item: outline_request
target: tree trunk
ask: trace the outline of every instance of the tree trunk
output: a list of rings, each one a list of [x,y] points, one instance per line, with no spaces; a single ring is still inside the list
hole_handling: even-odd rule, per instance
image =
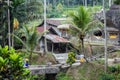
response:
[[[84,38],[80,38],[82,45],[82,54],[86,54],[84,52]]]
[[[14,29],[13,28],[12,35],[12,46],[14,49],[14,35],[13,37],[14,33]]]
[[[31,66],[32,62],[32,51],[30,51],[29,59],[29,63]]]
[[[84,59],[85,57],[86,62],[88,62],[88,59],[87,61],[86,56],[84,48],[84,40],[83,36],[81,37],[80,38],[82,45],[82,54],[84,54]]]

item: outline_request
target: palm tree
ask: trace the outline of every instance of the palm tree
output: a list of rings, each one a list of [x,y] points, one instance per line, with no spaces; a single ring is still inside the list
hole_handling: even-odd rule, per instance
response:
[[[11,10],[11,19],[12,21],[11,22],[13,23],[15,17],[17,19],[20,24],[20,28],[22,26],[23,22],[26,23],[29,21],[33,21],[32,20],[40,18],[41,14],[39,14],[43,11],[42,10],[39,6],[42,6],[42,3],[38,1],[32,1],[26,2],[25,0],[21,0],[17,1],[16,0],[12,0],[11,7],[12,5]],[[14,35],[14,31],[13,24],[11,24],[11,30]],[[14,48],[14,37],[12,37],[12,45]]]
[[[17,0],[19,1],[15,0],[10,0],[10,6],[8,7],[6,2],[4,1],[6,0],[2,0],[1,2],[0,0],[0,22],[1,20],[0,25],[3,29],[0,30],[0,34],[1,32],[3,37],[4,36],[3,38],[2,36],[2,43],[3,47],[5,45],[7,45],[7,32],[8,34],[7,25],[7,10],[9,7],[10,11],[10,21],[11,19],[10,24],[10,30],[12,34],[13,32],[13,21],[15,17],[19,22],[20,24],[19,26],[21,27],[24,21],[24,23],[26,23],[32,20],[33,20],[37,19],[41,17],[41,13],[43,12],[42,8],[42,4],[41,1],[37,1],[27,2],[24,0]]]
[[[15,37],[16,38],[24,45],[28,53],[29,52],[30,52],[29,57],[29,61],[31,65],[32,61],[32,53],[33,53],[36,46],[39,41],[40,37],[41,39],[42,34],[38,34],[37,31],[36,27],[30,27],[24,26],[21,30],[25,38],[25,41],[24,41],[20,38],[16,36],[18,35],[14,35]]]
[[[73,27],[74,29],[72,30],[76,30],[73,32],[76,32],[77,36],[78,34],[79,39],[81,42],[82,49],[82,53],[85,54],[84,49],[84,39],[87,33],[92,29],[94,29],[92,28],[96,26],[94,26],[96,22],[97,23],[99,21],[95,20],[93,22],[93,20],[88,10],[89,9],[83,8],[85,7],[80,6],[77,11],[73,11],[69,13],[69,17],[71,21],[71,23],[75,26]]]

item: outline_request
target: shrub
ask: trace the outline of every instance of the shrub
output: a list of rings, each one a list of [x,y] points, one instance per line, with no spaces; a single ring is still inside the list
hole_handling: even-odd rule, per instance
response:
[[[115,80],[120,80],[120,65],[118,64],[119,65],[115,65],[113,66],[108,68],[109,72],[109,73],[114,75]]]
[[[18,54],[17,54],[13,48],[9,50],[8,47],[8,46],[3,47],[5,48],[0,47],[0,80],[24,80],[28,78],[30,71],[23,67],[23,63],[24,65],[22,57]]]
[[[60,72],[62,73],[57,73],[59,74],[55,77],[58,79],[55,80],[73,80],[71,76],[70,78],[70,76],[65,74],[66,73]]]
[[[75,53],[73,52],[69,52],[68,54],[68,58],[66,62],[70,64],[71,66],[75,61]]]
[[[115,66],[111,66],[110,68],[109,66],[109,71],[113,73],[114,73],[118,70],[117,69]]]
[[[115,0],[114,3],[115,4],[120,5],[120,0]]]
[[[116,74],[120,73],[120,65],[118,64],[119,65],[112,66],[107,69],[109,69],[109,73],[116,73]]]
[[[105,73],[101,75],[99,80],[115,80],[115,79],[114,75],[110,74],[105,74]]]

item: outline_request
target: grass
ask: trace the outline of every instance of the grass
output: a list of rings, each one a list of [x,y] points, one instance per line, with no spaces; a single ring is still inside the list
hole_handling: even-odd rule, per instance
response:
[[[120,50],[118,50],[108,55],[109,59],[110,58],[120,57]]]
[[[35,65],[44,65],[48,63],[49,62],[53,63],[51,64],[56,64],[56,61],[52,54],[53,53],[49,53],[44,55],[43,56],[38,54],[33,54],[33,59],[32,64]]]
[[[48,63],[49,62],[53,63],[51,64],[56,64],[57,63],[53,55],[51,54],[53,53],[49,53],[42,55],[41,53],[37,54],[39,53],[33,53],[32,56],[32,65],[44,65]],[[21,50],[17,50],[17,54],[18,52],[23,58],[24,60],[25,58],[29,59],[29,53],[25,53],[27,52]]]
[[[98,79],[102,72],[104,72],[104,67],[102,65],[95,63],[83,63],[83,64],[77,67],[73,67],[69,68],[67,72],[66,73],[67,76],[71,76],[71,80],[98,80]],[[66,78],[66,80],[67,80],[67,79]]]

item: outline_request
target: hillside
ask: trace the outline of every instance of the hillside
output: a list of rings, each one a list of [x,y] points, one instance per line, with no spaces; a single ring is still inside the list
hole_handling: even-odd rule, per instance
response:
[[[58,77],[58,80],[98,80],[98,77],[100,77],[101,73],[105,72],[104,71],[104,67],[98,64],[92,63],[83,63],[82,65],[75,67],[71,67],[67,70],[66,74],[62,73],[59,73],[57,77]]]

